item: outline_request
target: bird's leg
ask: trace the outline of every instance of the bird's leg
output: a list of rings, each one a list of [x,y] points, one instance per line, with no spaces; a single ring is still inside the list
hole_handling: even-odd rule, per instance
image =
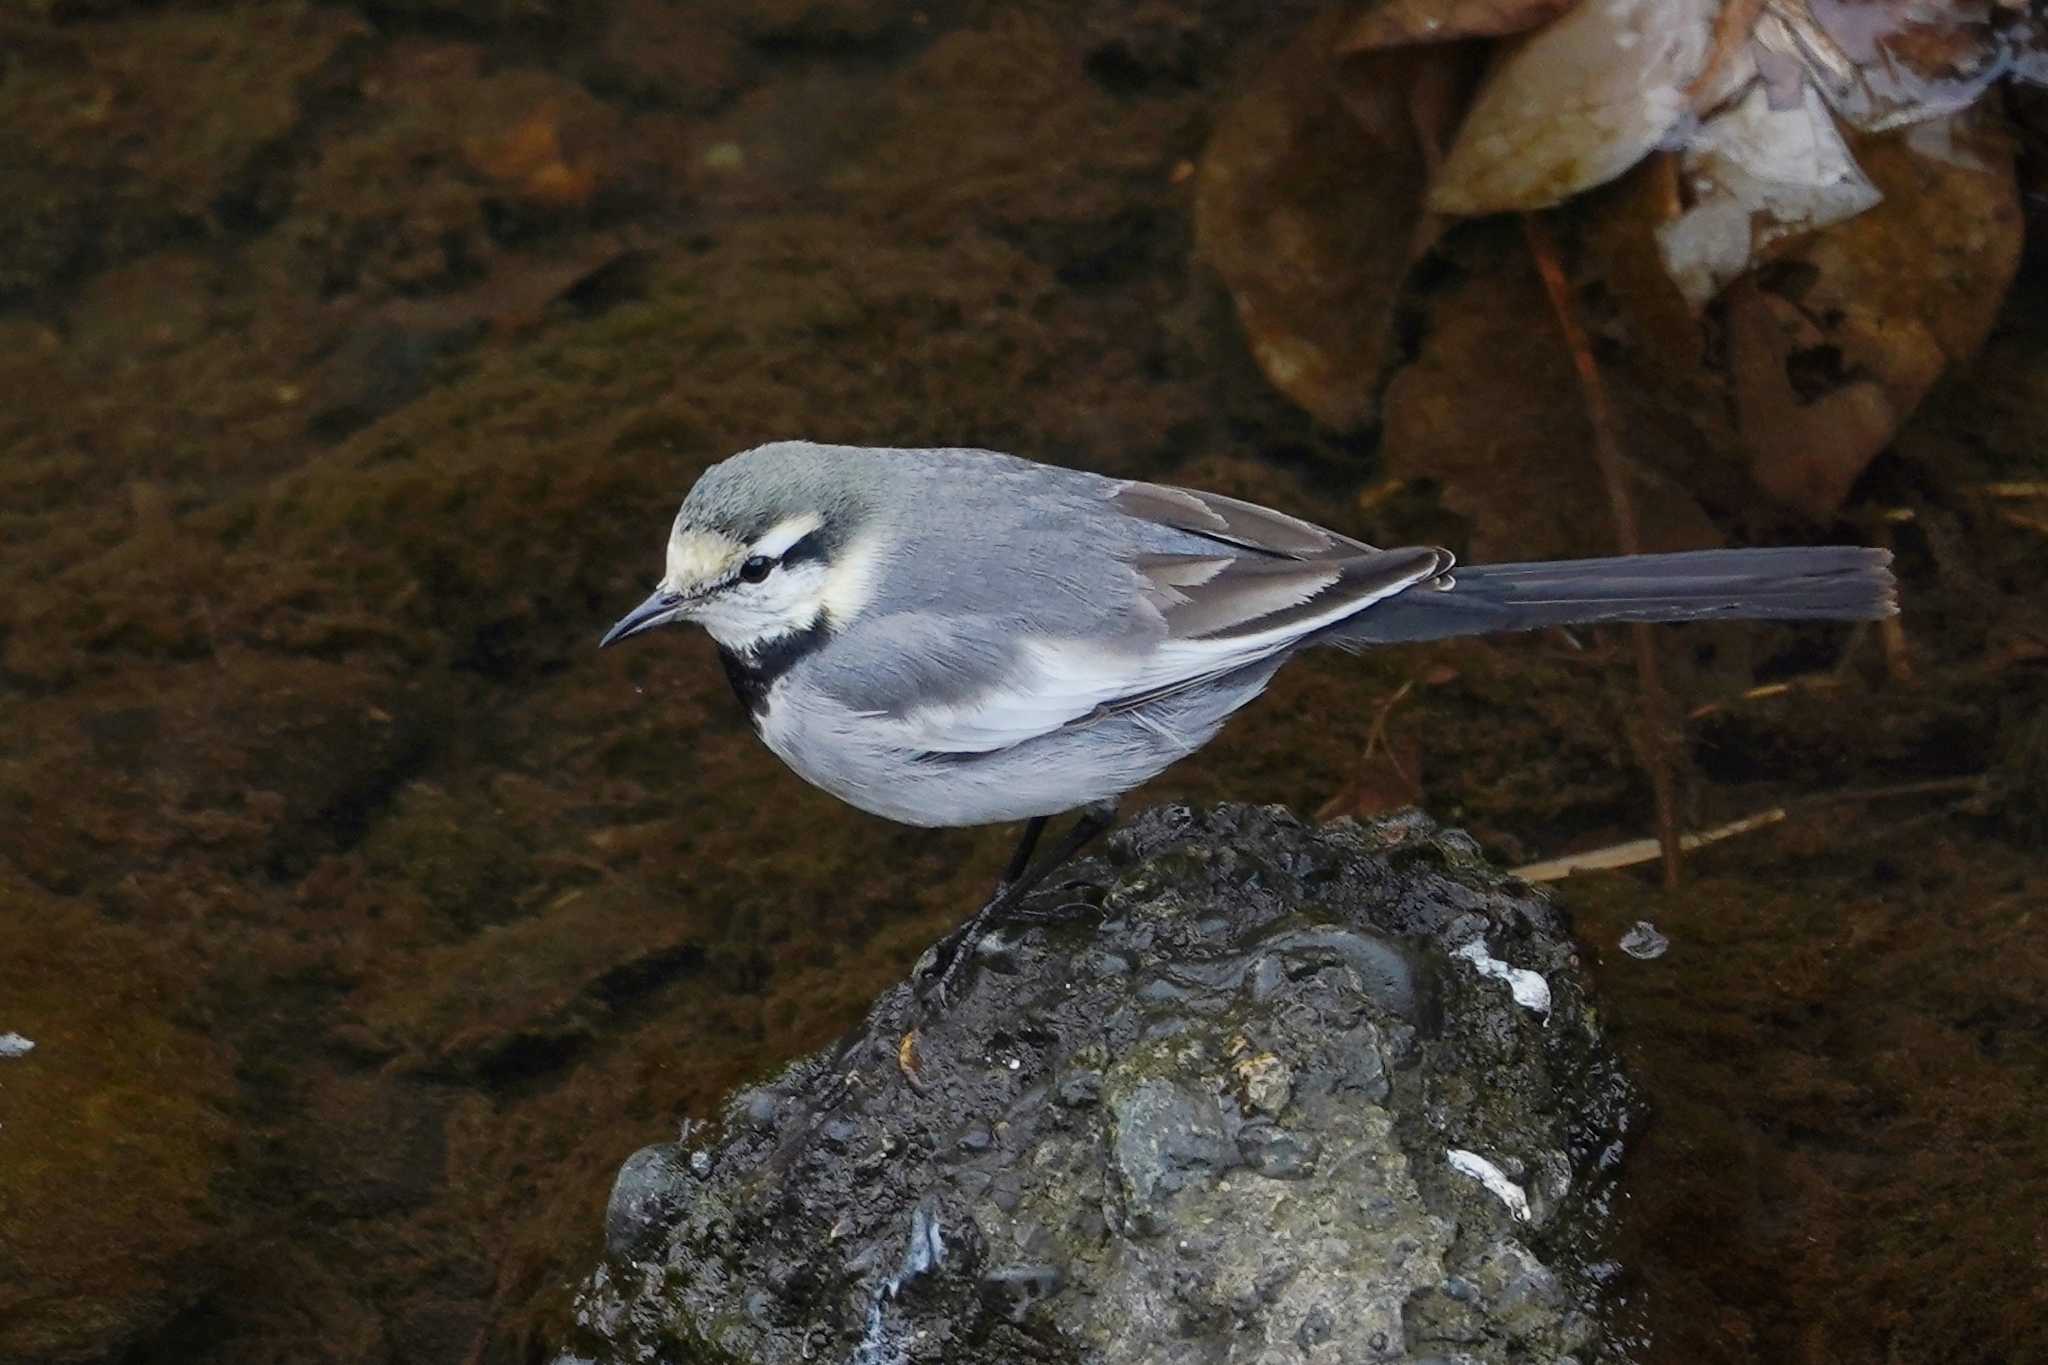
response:
[[[1050,817],[1038,816],[1029,819],[1019,838],[1007,867],[997,883],[988,901],[970,918],[950,931],[922,956],[916,974],[922,976],[941,963],[951,961],[968,935],[1008,907],[1022,890],[1028,890],[1030,883],[1025,881],[1034,852]]]
[[[1115,802],[1097,802],[1085,808],[1056,848],[1033,864],[1031,856],[1048,819],[1036,816],[1027,824],[1007,870],[991,899],[923,955],[913,970],[913,979],[930,983],[919,989],[919,995],[943,1006],[949,988],[971,955],[969,946],[1043,880],[1070,860],[1114,824]]]
[[[955,976],[957,965],[965,960],[964,945],[1015,903],[1018,898],[1049,871],[1049,867],[1033,874],[1031,859],[1049,818],[1042,816],[1030,818],[1021,834],[1008,865],[990,897],[973,915],[942,937],[921,958],[913,972],[914,979],[934,978],[930,990],[941,1003],[947,986]]]
[[[1028,821],[1020,837],[1007,868],[996,888],[992,900],[1000,899],[1009,888],[1021,880],[1029,867],[1032,855],[1048,821],[1048,816],[1035,816]]]

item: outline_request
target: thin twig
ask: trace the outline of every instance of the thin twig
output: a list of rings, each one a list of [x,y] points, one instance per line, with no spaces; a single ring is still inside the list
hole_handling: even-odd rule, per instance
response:
[[[1842,846],[1897,845],[1902,836],[1922,827],[1943,821],[1976,808],[1981,798],[1979,794],[1973,794],[1960,800],[1892,822],[1865,827],[1845,836]]]
[[[1963,777],[1932,779],[1867,788],[1852,788],[1800,798],[1682,838],[1683,848],[1691,850],[1774,825],[1798,814],[1831,806],[1923,796],[1961,794],[1973,799],[1988,790],[1989,778],[1982,773]],[[1513,868],[1510,874],[1530,883],[1559,880],[1581,871],[1612,870],[1648,862],[1658,857],[1661,850],[1656,840],[1637,839]],[[1891,828],[1902,828],[1968,808],[1969,800],[1924,813]]]
[[[1651,839],[1636,839],[1617,844],[1511,869],[1511,875],[1531,883],[1559,880],[1579,872],[1618,869],[1651,861],[1660,857],[1663,851],[1659,841]],[[1777,823],[1788,817],[1787,807],[1776,807],[1711,829],[1682,836],[1682,847],[1691,850]]]
[[[1392,711],[1412,691],[1413,679],[1406,681],[1378,708],[1361,761],[1361,768],[1365,758],[1369,757],[1376,747],[1383,749],[1390,767],[1412,794],[1420,796],[1420,785],[1405,771],[1386,736],[1386,728]]]
[[[1535,214],[1523,214],[1522,221],[1528,245],[1571,356],[1592,429],[1594,452],[1606,488],[1619,551],[1625,555],[1641,553],[1640,530],[1628,486],[1628,477],[1616,432],[1617,426],[1591,347],[1578,319],[1556,247],[1542,221]],[[1652,634],[1647,624],[1634,623],[1629,626],[1644,711],[1639,753],[1651,782],[1666,888],[1675,888],[1680,882],[1682,850],[1670,762],[1667,719],[1672,713],[1662,682]]]
[[[1378,708],[1366,741],[1359,754],[1353,776],[1345,788],[1338,791],[1320,806],[1314,815],[1317,821],[1327,821],[1347,812],[1356,813],[1365,784],[1368,767],[1375,752],[1384,751],[1387,763],[1413,799],[1420,800],[1421,786],[1402,766],[1386,733],[1392,711],[1414,688],[1414,679],[1404,681]]]
[[[1983,793],[1988,787],[1988,774],[1980,773],[1961,777],[1929,779],[1867,788],[1854,788],[1797,799],[1788,804],[1795,810],[1847,803],[1868,802],[1918,796],[1959,794],[1974,795]]]
[[[1807,690],[1828,690],[1843,686],[1843,678],[1834,674],[1809,674],[1772,683],[1755,686],[1733,698],[1708,702],[1695,707],[1687,713],[1687,720],[1697,720],[1722,712],[1739,703],[1764,700]]]

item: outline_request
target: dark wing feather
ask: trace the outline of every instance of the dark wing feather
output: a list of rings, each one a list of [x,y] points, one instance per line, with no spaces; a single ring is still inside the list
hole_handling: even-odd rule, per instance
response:
[[[1237,557],[1139,556],[1133,563],[1144,581],[1146,597],[1164,617],[1168,639],[1249,643],[1264,638],[1278,648],[1415,584],[1439,576],[1452,566],[1449,552],[1424,547],[1385,551],[1369,550],[1340,559],[1299,560],[1249,556]]]
[[[1179,677],[1103,704],[1081,722],[1130,710],[1209,682],[1271,655],[1415,585],[1444,576],[1453,565],[1450,553],[1427,546],[1383,551],[1302,520],[1240,500],[1164,485],[1125,483],[1111,495],[1112,504],[1126,515],[1215,543],[1217,553],[1144,554],[1133,558],[1143,595],[1167,625],[1163,648],[1183,651],[1194,665]]]
[[[1370,551],[1346,560],[1313,562],[1273,559],[1221,559],[1185,556],[1145,556],[1134,564],[1149,586],[1146,596],[1160,609],[1168,627],[1168,639],[1211,644],[1219,651],[1217,665],[1100,706],[1077,724],[1125,712],[1213,681],[1313,634],[1345,621],[1375,603],[1445,573],[1453,560],[1448,551],[1420,547],[1394,551]],[[1184,584],[1194,564],[1221,566],[1192,585]],[[1181,586],[1167,586],[1160,578],[1184,580]],[[1286,588],[1285,601],[1276,601],[1276,591]]]
[[[1372,551],[1372,547],[1306,521],[1255,504],[1196,490],[1130,481],[1119,486],[1111,498],[1112,504],[1129,516],[1163,525],[1235,548],[1271,557],[1294,559],[1343,558]]]
[[[1443,576],[1454,563],[1449,552],[1425,546],[1383,551],[1295,517],[1239,500],[1179,487],[1134,482],[1117,485],[1109,500],[1123,514],[1215,543],[1217,553],[1144,554],[1134,558],[1145,598],[1165,618],[1168,640],[1253,644],[1268,641],[1278,649],[1414,584]]]

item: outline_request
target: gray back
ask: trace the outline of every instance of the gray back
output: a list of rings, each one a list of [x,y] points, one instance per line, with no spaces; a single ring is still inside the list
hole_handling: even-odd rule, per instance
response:
[[[892,449],[781,442],[740,453],[707,471],[686,500],[679,519],[749,537],[788,516],[816,510],[836,539],[846,526],[881,533],[880,590],[868,614],[914,611],[1014,620],[1026,613],[1041,632],[1115,638],[1130,628],[1139,585],[1129,562],[1139,554],[1199,553],[1215,546],[1179,531],[1123,515],[1109,501],[1121,483],[1099,475],[1047,466],[995,452],[960,448]]]

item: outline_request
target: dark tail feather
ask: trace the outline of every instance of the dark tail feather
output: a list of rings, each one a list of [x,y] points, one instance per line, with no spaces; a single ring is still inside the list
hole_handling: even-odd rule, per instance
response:
[[[1785,547],[1726,549],[1581,560],[1461,567],[1454,572],[1454,586],[1439,590],[1424,582],[1329,629],[1324,642],[1348,647],[1580,624],[1730,619],[1849,620],[1884,617],[1898,610],[1889,551],[1858,547]]]

